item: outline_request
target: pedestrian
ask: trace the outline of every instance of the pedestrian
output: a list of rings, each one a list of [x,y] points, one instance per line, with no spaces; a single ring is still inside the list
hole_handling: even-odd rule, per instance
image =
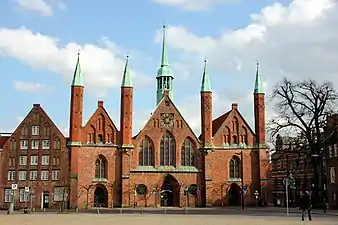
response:
[[[307,190],[306,192],[302,194],[301,192],[301,196],[300,203],[299,207],[302,212],[301,211],[302,221],[304,221],[305,210],[306,212],[307,210],[309,221],[312,221],[311,212],[311,201],[310,196]]]

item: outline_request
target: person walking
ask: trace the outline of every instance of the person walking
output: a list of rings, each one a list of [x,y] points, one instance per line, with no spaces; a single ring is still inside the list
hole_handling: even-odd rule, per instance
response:
[[[310,196],[307,190],[306,192],[302,194],[300,201],[300,205],[299,206],[301,211],[302,211],[301,213],[302,221],[304,221],[305,211],[307,211],[308,215],[309,221],[312,221],[311,212],[311,201]]]

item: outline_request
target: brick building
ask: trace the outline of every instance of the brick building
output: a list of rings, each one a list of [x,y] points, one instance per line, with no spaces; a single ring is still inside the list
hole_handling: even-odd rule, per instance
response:
[[[173,76],[167,58],[164,30],[161,66],[157,73],[157,106],[146,124],[136,136],[132,136],[133,112],[133,87],[127,58],[121,88],[120,128],[116,127],[105,109],[102,101],[98,101],[97,108],[87,123],[83,124],[84,87],[79,56],[71,87],[69,139],[64,137],[39,105],[35,105],[31,111],[3,146],[2,182],[4,191],[1,205],[5,206],[9,199],[6,193],[12,183],[18,183],[20,189],[28,185],[34,190],[36,207],[50,207],[58,205],[66,196],[67,203],[71,208],[93,206],[114,207],[143,206],[147,207],[160,206],[170,206],[241,205],[241,183],[245,186],[244,201],[246,205],[253,204],[255,199],[254,192],[257,190],[262,198],[268,199],[268,188],[267,179],[269,168],[265,134],[265,104],[260,75],[257,67],[255,86],[253,95],[254,105],[254,118],[255,130],[251,129],[240,113],[236,103],[232,104],[231,110],[212,120],[212,91],[206,64],[204,69],[200,94],[201,100],[201,135],[197,137],[176,107],[173,98]],[[60,157],[56,166],[53,162],[46,165],[46,156],[54,160],[55,156]],[[33,171],[37,171],[36,179],[40,182],[31,181],[28,176]],[[60,141],[56,149],[54,144],[45,149],[47,139],[51,144]],[[27,171],[27,179],[21,181],[23,171]],[[49,126],[49,134],[45,133],[45,126]],[[35,145],[36,138],[43,145]],[[19,204],[21,198],[17,196],[16,200]],[[40,133],[35,133],[39,126]],[[27,165],[21,165],[23,160]],[[33,159],[33,155],[39,157]],[[32,165],[32,159],[36,164]]]
[[[277,134],[275,151],[271,157],[271,166],[270,177],[272,186],[273,200],[274,204],[277,204],[277,199],[279,199],[281,206],[285,206],[286,202],[286,190],[284,185],[283,180],[291,175],[295,179],[294,188],[289,187],[288,194],[290,206],[297,206],[300,195],[300,191],[304,189],[309,189],[313,181],[313,177],[314,175],[311,157],[307,156],[310,154],[306,150],[302,145],[303,141],[297,137],[283,137]]]

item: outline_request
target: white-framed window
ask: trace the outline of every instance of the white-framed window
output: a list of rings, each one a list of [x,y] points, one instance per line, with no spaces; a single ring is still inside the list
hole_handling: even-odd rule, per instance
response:
[[[335,167],[330,167],[330,183],[333,183],[331,184],[336,183],[336,174]]]
[[[20,149],[24,150],[27,149],[28,149],[28,140],[20,140]]]
[[[13,201],[12,189],[5,189],[5,193],[4,191],[5,197],[4,195],[5,198],[4,199],[6,203],[10,202],[14,202]]]
[[[43,181],[49,180],[49,171],[47,170],[42,170],[41,173],[41,180],[45,180]]]
[[[19,180],[22,181],[26,180],[26,171],[19,171]]]
[[[42,143],[42,149],[50,149],[50,140],[43,140]]]
[[[8,181],[14,181],[15,179],[15,171],[8,171],[8,179],[7,177]]]
[[[20,194],[19,199],[19,201],[22,202],[29,202],[29,192],[25,192],[25,189],[24,188],[20,188],[19,191],[19,196]]]
[[[38,172],[37,170],[31,170],[30,173],[30,180],[37,180]]]
[[[39,140],[31,140],[31,149],[39,149]]]
[[[38,165],[38,156],[36,155],[31,155],[30,158],[30,165]]]
[[[27,156],[20,156],[19,159],[19,164],[20,166],[24,166],[27,165]]]
[[[49,165],[49,155],[43,155],[42,158],[41,164],[44,165]]]
[[[54,202],[67,201],[68,195],[68,189],[65,187],[55,187],[54,190]]]
[[[32,135],[37,136],[35,135],[39,135],[39,126],[32,126]]]
[[[60,178],[60,170],[53,170],[52,173],[52,180],[59,180]]]

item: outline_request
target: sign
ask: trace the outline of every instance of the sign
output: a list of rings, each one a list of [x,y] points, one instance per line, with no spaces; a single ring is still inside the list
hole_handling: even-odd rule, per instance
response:
[[[29,187],[25,187],[25,192],[28,193],[30,192],[30,188]]]
[[[11,187],[12,190],[17,190],[18,186],[17,184],[12,184]]]

